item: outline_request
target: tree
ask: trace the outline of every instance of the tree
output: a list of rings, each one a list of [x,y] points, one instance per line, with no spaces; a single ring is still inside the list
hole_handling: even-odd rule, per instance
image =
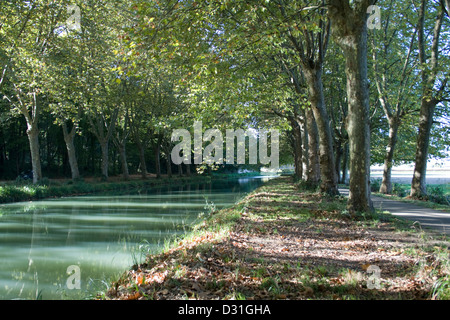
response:
[[[102,157],[101,164],[103,179],[108,179],[109,173],[109,145],[113,136],[122,105],[121,103],[123,86],[121,86],[121,78],[127,76],[121,72],[123,56],[117,50],[121,45],[121,35],[128,21],[129,16],[125,2],[119,1],[112,3],[106,1],[102,3],[89,2],[83,9],[84,15],[83,33],[85,68],[85,80],[84,93],[86,97],[86,113],[92,133],[96,136],[100,145]]]
[[[306,118],[309,123],[308,133],[311,137],[308,142],[313,145],[309,148],[309,154],[311,158],[308,174],[311,182],[321,180],[321,190],[330,194],[338,194],[334,162],[332,135],[327,112],[324,102],[322,76],[323,64],[328,43],[330,25],[324,13],[323,7],[317,6],[312,11],[305,1],[288,2],[280,0],[264,3],[251,1],[236,3],[223,3],[218,10],[221,14],[218,18],[223,29],[223,36],[226,50],[234,52],[234,56],[241,58],[241,64],[252,65],[254,69],[253,73],[268,74],[273,72],[269,68],[283,73],[286,80],[300,100],[304,90],[299,83],[304,84],[309,96],[310,110],[305,110]],[[320,167],[316,166],[315,156],[318,156]],[[301,144],[293,143],[297,148]],[[249,76],[242,73],[242,77]],[[317,4],[323,4],[319,0]]]
[[[2,31],[2,38],[5,38],[7,46],[4,52],[6,62],[2,63],[1,86],[7,76],[11,91],[7,93],[3,90],[3,96],[10,102],[12,107],[23,115],[27,124],[27,134],[30,147],[33,176],[33,182],[36,183],[41,180],[42,174],[39,140],[39,120],[42,112],[45,93],[42,89],[48,75],[44,59],[47,55],[54,36],[54,31],[61,16],[62,8],[44,0],[30,3],[18,3],[14,2],[6,4],[6,12],[17,14],[17,21],[9,21],[5,31]]]
[[[64,24],[55,30],[57,37],[53,40],[53,44],[46,62],[48,69],[48,80],[43,84],[48,92],[50,102],[49,107],[50,111],[54,116],[62,129],[64,140],[65,141],[72,179],[75,180],[80,178],[80,174],[76,152],[75,143],[75,138],[79,130],[79,125],[86,100],[83,91],[85,71],[83,52],[83,38],[81,33],[76,30],[69,30]]]
[[[376,1],[372,0],[366,0],[351,2],[347,0],[330,0],[328,6],[328,12],[331,22],[334,39],[343,51],[345,58],[345,70],[347,81],[348,114],[346,123],[349,140],[350,163],[349,167],[350,173],[350,179],[348,208],[351,213],[368,211],[372,209],[372,204],[370,198],[370,145],[369,114],[369,99],[367,69],[367,10],[370,5],[374,5]]]
[[[329,45],[327,57],[324,67],[324,94],[327,108],[330,116],[333,140],[334,140],[336,174],[340,183],[346,183],[347,177],[348,149],[348,134],[345,127],[345,122],[348,112],[348,105],[345,90],[345,74],[343,66],[345,65],[342,53],[335,43],[331,41]]]
[[[441,36],[441,32],[444,21],[445,9],[444,4],[448,5],[448,2],[440,1],[435,8],[435,20],[430,33],[432,36],[429,54],[426,49],[429,45],[426,30],[426,18],[428,10],[428,1],[422,0],[419,11],[418,34],[418,45],[422,91],[417,140],[414,174],[411,185],[410,197],[422,197],[427,194],[426,187],[426,173],[429,148],[430,134],[433,123],[433,117],[435,110],[437,104],[443,101],[443,97],[448,79],[448,73],[444,76],[440,70],[441,66],[441,62],[439,58]],[[437,84],[440,79],[440,85]],[[428,53],[430,57],[428,60]]]
[[[129,125],[129,104],[126,100],[128,96],[124,96],[124,101],[120,104],[122,104],[124,108],[120,108],[120,113],[118,114],[116,128],[114,133],[112,137],[113,142],[119,152],[121,167],[124,180],[129,180],[130,177],[128,165],[126,148],[127,142],[130,134]]]
[[[373,32],[372,39],[372,46],[374,66],[374,78],[378,94],[378,98],[384,112],[388,125],[388,142],[384,156],[384,161],[383,176],[379,192],[382,193],[392,193],[391,173],[394,159],[394,154],[398,139],[399,131],[402,122],[407,115],[411,113],[415,103],[414,85],[417,81],[414,71],[416,64],[414,53],[416,40],[417,30],[414,26],[409,26],[408,20],[399,12],[412,12],[411,4],[407,4],[390,1],[384,11],[383,28],[379,31]],[[407,50],[403,52],[405,47]]]
[[[293,26],[289,26],[286,31],[286,36],[299,57],[300,65],[308,90],[308,98],[310,102],[315,124],[310,121],[312,130],[318,130],[318,135],[319,157],[321,184],[321,191],[333,195],[338,194],[332,135],[329,118],[325,103],[322,78],[324,61],[327,49],[330,30],[330,23],[325,14],[324,8],[312,14],[305,8],[306,4],[300,3],[300,12]],[[279,1],[278,4],[284,21],[288,21],[291,16],[295,16],[294,12],[299,10],[290,4],[289,5],[283,1]],[[307,118],[312,120],[311,116],[307,110]],[[316,151],[313,147],[311,151]]]
[[[119,113],[119,108],[115,105],[111,107],[107,107],[99,109],[97,105],[102,103],[97,100],[92,105],[91,110],[88,115],[88,117],[92,133],[96,136],[100,145],[101,149],[102,158],[101,165],[102,179],[107,180],[109,176],[109,144],[112,138],[115,128],[117,120]]]

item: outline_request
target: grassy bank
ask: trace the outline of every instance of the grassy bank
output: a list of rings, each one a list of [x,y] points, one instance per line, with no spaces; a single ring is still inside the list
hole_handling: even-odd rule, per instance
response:
[[[380,188],[381,183],[381,179],[373,179],[371,182],[371,189],[376,195],[395,200],[399,200],[408,202],[424,206],[435,209],[439,209],[448,210],[450,205],[450,183],[444,184],[433,184],[427,185],[427,191],[428,195],[422,199],[411,199],[409,196],[411,189],[411,184],[397,183],[393,183],[393,187],[392,194],[388,195],[385,195],[378,192]]]
[[[329,198],[313,192],[302,190],[290,177],[283,177],[266,183],[233,207],[214,213],[206,220],[194,227],[193,231],[184,237],[172,240],[161,253],[149,255],[144,263],[134,266],[97,297],[101,299],[340,299],[450,299],[449,241],[438,236],[414,229],[412,225],[393,216],[380,213],[350,217],[345,209],[346,201],[342,198]]]
[[[129,190],[142,189],[172,185],[172,186],[183,185],[187,183],[204,182],[221,179],[231,179],[236,178],[236,175],[220,174],[210,176],[206,175],[193,175],[189,177],[172,176],[171,178],[165,177],[158,178],[152,177],[145,179],[138,177],[125,181],[118,178],[112,178],[106,182],[100,181],[100,179],[87,179],[78,181],[66,180],[53,180],[45,179],[38,184],[34,185],[27,181],[13,182],[3,183],[0,187],[0,203],[7,203],[36,200],[66,196],[81,195],[102,192],[125,191]]]

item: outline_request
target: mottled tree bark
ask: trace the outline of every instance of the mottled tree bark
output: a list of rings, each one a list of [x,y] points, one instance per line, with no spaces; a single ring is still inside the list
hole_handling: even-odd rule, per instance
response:
[[[39,131],[36,123],[36,125],[35,126],[29,127],[27,131],[27,135],[29,140],[31,156],[32,167],[33,173],[33,183],[35,184],[41,180],[42,179],[42,175],[40,155],[39,136]]]
[[[144,179],[148,178],[147,177],[147,169],[145,153],[145,148],[143,144],[141,142],[139,137],[135,137],[135,142],[138,149],[140,162],[141,177]]]
[[[107,180],[109,176],[109,144],[112,135],[115,129],[116,122],[119,110],[116,107],[113,111],[108,124],[103,114],[96,113],[88,118],[90,122],[92,131],[97,138],[101,147],[102,157],[101,163],[102,179]]]
[[[127,163],[126,144],[124,143],[119,143],[118,142],[117,147],[119,151],[121,166],[121,168],[124,180],[129,180],[130,176],[129,173],[128,163]]]
[[[101,163],[102,180],[107,180],[109,176],[109,141],[101,141],[100,143],[102,156]]]
[[[348,209],[351,213],[368,211],[373,209],[370,197],[370,150],[369,109],[369,98],[367,74],[367,8],[375,1],[362,0],[351,5],[348,0],[329,0],[329,14],[331,19],[336,42],[343,51],[345,59],[345,69],[347,80],[348,113],[347,122],[347,130],[349,137],[350,169],[350,179]]]
[[[67,125],[64,120],[60,120],[63,132],[64,139],[66,146],[68,154],[68,158],[71,171],[71,176],[73,181],[80,178],[78,163],[76,155],[76,151],[74,141],[78,125],[74,123],[69,133],[69,131],[67,127]]]
[[[321,191],[331,195],[335,195],[339,194],[337,186],[337,180],[335,170],[335,164],[332,135],[330,126],[328,114],[325,107],[322,78],[322,67],[318,66],[317,68],[305,68],[304,71],[309,94],[308,96],[311,106],[317,128],[318,136],[320,175],[320,187]]]
[[[348,164],[349,150],[348,143],[345,143],[344,148],[344,154],[342,164],[342,174],[341,183],[347,183],[347,178]]]
[[[397,143],[397,139],[399,126],[399,118],[391,118],[389,121],[389,137],[388,144],[386,148],[385,158],[384,162],[382,182],[380,187],[379,192],[385,194],[392,194],[392,186],[391,177],[393,161],[395,147]]]
[[[303,109],[303,115],[301,119],[300,117],[300,123],[302,135],[302,179],[306,181],[307,181],[308,177],[307,174],[309,170],[309,157],[308,159],[309,149],[308,134],[306,122],[306,114]]]
[[[436,103],[434,100],[428,101],[423,98],[421,105],[419,127],[416,145],[415,165],[413,177],[411,185],[411,191],[410,196],[419,198],[427,195],[426,184],[426,177],[428,154],[430,135],[433,120],[433,116]]]
[[[293,144],[294,160],[295,177],[298,179],[302,179],[303,174],[302,151],[302,135],[300,125],[297,119],[293,116],[289,118],[289,120],[291,125],[293,136],[292,135],[293,140]]]
[[[320,174],[319,151],[319,142],[317,125],[312,111],[309,107],[305,111],[306,123],[308,138],[308,168],[307,172],[306,181],[307,181],[313,184],[318,184],[320,179]]]
[[[31,161],[33,173],[33,183],[35,184],[39,182],[42,178],[42,174],[40,154],[39,135],[39,131],[38,124],[39,120],[40,110],[35,91],[30,95],[31,99],[28,103],[23,100],[27,98],[23,95],[20,89],[16,88],[16,96],[19,102],[19,109],[22,114],[25,118],[27,125],[27,134],[29,142],[31,157]],[[27,107],[27,103],[32,105],[30,112]],[[5,96],[8,100],[10,99]]]
[[[311,124],[312,131],[307,129],[313,136],[310,142],[316,144],[319,150],[316,154],[316,145],[309,150],[311,156],[318,156],[318,162],[320,169],[316,169],[316,158],[310,165],[310,170],[313,170],[311,178],[314,183],[320,181],[320,187],[321,191],[332,195],[338,194],[337,181],[334,162],[333,143],[329,121],[328,113],[325,107],[325,101],[323,91],[322,74],[324,57],[327,47],[330,32],[330,22],[320,19],[318,26],[318,30],[313,32],[309,30],[303,29],[301,36],[297,36],[292,28],[288,28],[287,34],[293,47],[297,52],[299,57],[301,70],[304,76],[306,85],[308,90],[308,99],[311,105],[311,109],[314,116],[315,124]],[[285,71],[289,74],[297,92],[302,94],[299,82],[298,75],[291,69],[284,64]],[[279,3],[280,11],[284,18],[288,19],[287,7]],[[315,174],[321,175],[316,179]],[[302,23],[309,23],[305,19]]]

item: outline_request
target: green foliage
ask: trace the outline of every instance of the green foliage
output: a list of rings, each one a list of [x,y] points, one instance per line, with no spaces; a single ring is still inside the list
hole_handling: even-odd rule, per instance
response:
[[[450,298],[450,281],[449,276],[438,279],[433,285],[432,297],[435,299],[440,300],[449,300]]]
[[[298,185],[299,190],[304,191],[315,192],[319,191],[319,184],[314,182],[302,180],[301,180],[297,182],[297,187]]]
[[[68,0],[56,1],[40,0],[31,2],[5,1],[1,3],[0,56],[0,178],[13,180],[30,167],[30,149],[26,135],[27,125],[35,120],[40,130],[40,141],[43,175],[51,179],[40,184],[48,185],[52,178],[70,176],[66,145],[60,128],[66,125],[69,132],[73,129],[76,157],[82,175],[102,176],[100,145],[102,137],[109,142],[109,173],[120,174],[119,143],[125,148],[130,174],[141,173],[144,161],[148,172],[155,172],[155,150],[160,147],[160,160],[168,159],[173,144],[170,140],[172,129],[191,128],[194,120],[203,120],[203,128],[276,128],[281,130],[280,164],[291,164],[293,160],[291,124],[286,120],[310,105],[301,66],[305,59],[316,62],[320,53],[314,43],[327,25],[327,13],[320,1],[263,2],[251,1],[145,1],[141,0],[89,1],[79,2],[81,29],[68,31],[62,29],[71,13],[66,10],[73,2]],[[394,153],[394,164],[414,161],[419,107],[421,94],[416,35],[418,13],[409,2],[377,1],[384,14],[381,20],[382,28],[369,30],[369,83],[371,94],[372,163],[382,163],[385,157],[389,129],[386,112],[380,102],[383,97],[393,115],[397,110],[401,120],[398,138],[399,144]],[[348,115],[345,85],[344,58],[331,35],[324,60],[323,78],[325,102],[330,119],[336,150],[345,148],[348,141],[345,124]],[[436,120],[431,132],[430,155],[437,157],[445,156],[449,144],[447,91],[443,90],[436,111]],[[425,29],[431,30],[438,7],[433,4],[428,7]],[[444,68],[438,67],[440,86],[448,73]],[[448,51],[441,50],[442,66],[448,65]],[[442,43],[448,42],[448,33],[442,32]],[[162,171],[168,171],[166,161],[161,161]],[[448,19],[444,20],[443,30],[448,27]],[[108,128],[114,128],[108,141]]]
[[[435,186],[431,186],[427,188],[429,189],[427,190],[430,201],[440,204],[446,205],[450,205],[450,194],[446,194],[443,187],[439,185]]]
[[[370,188],[371,186],[371,191],[374,192],[378,192],[380,188],[382,180],[378,178],[379,179],[371,179]]]

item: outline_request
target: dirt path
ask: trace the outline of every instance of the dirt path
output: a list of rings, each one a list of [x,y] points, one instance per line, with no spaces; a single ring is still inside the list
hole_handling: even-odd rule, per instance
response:
[[[372,200],[375,208],[381,209],[385,211],[388,211],[395,216],[397,216],[413,222],[417,222],[418,227],[432,229],[443,234],[450,235],[450,212],[446,212],[415,205],[405,202],[392,200],[372,195]],[[341,194],[347,196],[348,194],[348,189],[340,189]]]
[[[416,232],[400,232],[388,219],[355,221],[342,214],[346,204],[346,199],[328,199],[316,194],[302,192],[289,178],[271,181],[248,196],[235,206],[215,213],[188,238],[178,241],[171,248],[160,254],[149,256],[144,263],[136,265],[111,286],[103,299],[208,299],[254,299],[261,300],[284,299],[430,299],[433,285],[439,278],[447,279],[448,244],[422,236]],[[369,271],[374,267],[380,271],[379,277],[372,278],[374,274]],[[379,281],[375,288],[369,286],[371,279]]]

